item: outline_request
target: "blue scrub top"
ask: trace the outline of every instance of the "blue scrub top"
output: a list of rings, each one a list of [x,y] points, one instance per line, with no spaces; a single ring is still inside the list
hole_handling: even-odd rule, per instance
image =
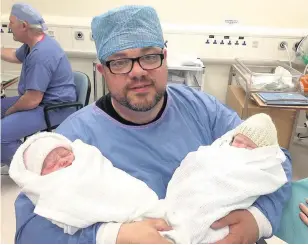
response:
[[[18,91],[20,95],[24,94],[26,90],[33,90],[40,91],[44,93],[42,104],[51,104],[65,102],[75,102],[77,97],[76,94],[76,87],[74,82],[74,78],[71,66],[67,57],[64,51],[56,41],[47,35],[45,35],[43,39],[40,41],[30,50],[29,46],[25,44],[20,47],[16,52],[16,56],[23,64],[19,82]]]

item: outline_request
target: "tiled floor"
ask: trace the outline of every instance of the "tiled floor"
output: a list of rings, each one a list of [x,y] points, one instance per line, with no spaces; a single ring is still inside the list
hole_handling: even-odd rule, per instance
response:
[[[11,179],[7,176],[2,176],[1,181],[1,243],[14,243],[15,224],[14,202],[19,192],[18,188]],[[293,162],[293,179],[296,180],[308,177],[308,143],[300,144],[293,144],[290,150]],[[274,238],[267,241],[269,243],[282,243],[279,239]]]

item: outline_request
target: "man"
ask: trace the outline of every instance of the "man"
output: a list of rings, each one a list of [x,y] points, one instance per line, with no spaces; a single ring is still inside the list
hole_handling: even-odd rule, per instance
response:
[[[13,155],[21,143],[20,139],[46,128],[46,124],[44,118],[43,106],[47,104],[52,104],[64,102],[72,102],[76,101],[76,90],[72,70],[67,57],[62,49],[56,41],[43,33],[46,28],[45,23],[40,14],[30,6],[26,4],[14,4],[11,11],[9,27],[12,31],[14,40],[24,43],[18,50],[1,48],[1,59],[8,62],[17,63],[22,63],[22,68],[19,81],[18,90],[19,96],[5,98],[1,99],[1,125],[2,129],[1,136],[1,163],[10,164]],[[50,114],[51,120],[54,125],[59,124],[68,116],[72,113],[72,108],[70,109],[51,111]]]
[[[238,116],[211,96],[182,85],[170,85],[167,89],[167,52],[164,48],[164,41],[162,31],[157,14],[153,8],[144,6],[125,6],[95,17],[92,22],[92,30],[100,63],[97,67],[104,77],[110,93],[91,105],[77,112],[60,125],[57,131],[72,140],[79,139],[98,148],[114,165],[146,183],[160,198],[164,198],[169,180],[180,163],[189,152],[197,150],[200,145],[209,145],[216,139],[242,122]],[[23,243],[168,243],[158,232],[171,229],[163,219],[151,219],[127,224],[109,223],[98,223],[69,236],[49,221],[33,213],[34,207],[31,202],[25,195],[21,194],[16,201],[16,217],[17,223],[16,242]],[[287,184],[275,193],[260,197],[249,210],[236,210],[219,221],[214,223],[212,227],[218,229],[229,225],[231,232],[221,243],[255,243],[259,238],[271,236],[273,230],[277,229],[283,206],[290,195],[290,185]],[[283,165],[289,180],[291,179],[291,168],[289,154],[288,159]]]

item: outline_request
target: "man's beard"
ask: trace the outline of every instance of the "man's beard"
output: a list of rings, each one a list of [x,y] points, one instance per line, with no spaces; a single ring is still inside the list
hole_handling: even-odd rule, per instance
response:
[[[147,103],[133,104],[131,102],[127,97],[123,98],[120,99],[111,95],[113,99],[115,99],[118,103],[127,108],[134,111],[139,112],[145,112],[150,110],[154,108],[163,97],[165,92],[164,91],[162,92],[157,92],[154,97],[153,101],[151,103]]]
[[[145,112],[150,110],[154,108],[163,97],[165,93],[166,89],[167,88],[163,88],[158,91],[155,86],[155,83],[152,79],[152,83],[149,85],[155,88],[156,92],[152,101],[148,101],[147,102],[146,97],[139,103],[133,103],[131,99],[128,96],[129,89],[126,86],[123,90],[124,96],[119,96],[119,94],[116,94],[110,93],[112,98],[120,104],[125,107],[131,110],[138,112]]]

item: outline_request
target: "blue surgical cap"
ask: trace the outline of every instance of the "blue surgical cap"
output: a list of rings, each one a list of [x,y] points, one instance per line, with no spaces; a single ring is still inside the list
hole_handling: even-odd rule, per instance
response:
[[[152,47],[158,47],[163,48],[164,44],[163,33],[157,13],[152,7],[146,6],[136,6],[133,5],[129,6],[125,6],[114,9],[104,14],[94,17],[91,24],[93,38],[95,42],[98,58],[102,61],[104,61],[113,54],[126,49]]]
[[[38,11],[28,4],[24,3],[17,3],[12,6],[11,15],[15,16],[18,19],[22,21],[26,21],[28,24],[32,25],[36,25],[41,27],[43,31],[47,30],[48,29],[46,25],[44,20]]]

